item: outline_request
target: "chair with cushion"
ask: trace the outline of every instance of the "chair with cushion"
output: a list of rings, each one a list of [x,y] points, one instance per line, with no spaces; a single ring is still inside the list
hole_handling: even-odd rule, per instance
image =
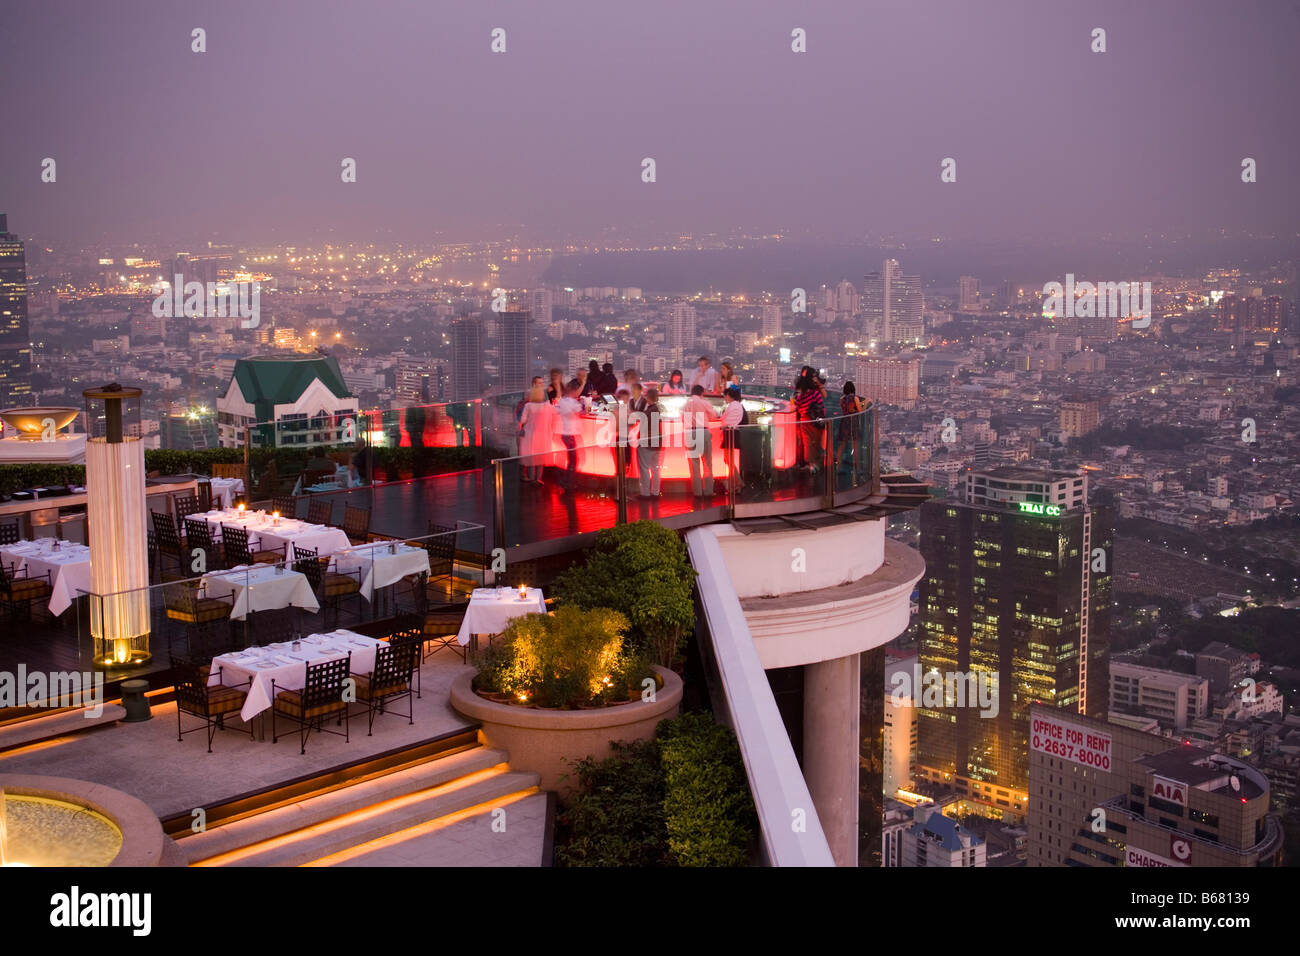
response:
[[[318,603],[326,610],[325,625],[329,625],[329,608],[334,609],[334,625],[338,626],[342,602],[350,598],[357,598],[357,619],[361,617],[360,608],[361,568],[346,572],[332,571],[328,569],[329,558],[319,558],[318,550],[294,545],[294,570],[304,574],[317,598]]]
[[[222,539],[224,559],[228,567],[233,567],[242,564],[247,565],[258,563],[278,563],[285,559],[285,548],[272,548],[261,546],[256,550],[250,548],[247,531],[241,527],[222,523]]]
[[[328,525],[332,523],[333,501],[327,497],[316,497],[309,501],[307,523],[318,525]]]
[[[300,752],[305,755],[305,742],[312,729],[344,736],[345,740],[350,740],[348,707],[344,695],[344,682],[350,677],[351,653],[344,657],[313,664],[304,664],[305,678],[302,690],[277,690],[275,679],[271,681],[272,701],[272,743],[278,742],[277,717],[283,717],[298,725],[300,732]],[[323,722],[333,716],[344,729],[342,733],[326,730]]]
[[[377,647],[373,670],[368,674],[354,674],[357,700],[368,704],[368,735],[373,735],[373,725],[376,714],[386,712],[388,704],[404,697],[408,702],[408,724],[413,724],[412,678],[417,671],[416,665],[419,649],[413,642],[395,643]]]
[[[423,614],[421,634],[423,645],[434,645],[434,654],[439,647],[449,648],[460,655],[463,663],[467,658],[467,648],[459,644],[459,631],[468,608],[467,604],[430,605]]]
[[[150,514],[158,553],[160,558],[167,557],[175,561],[178,573],[183,574],[187,564],[185,560],[186,554],[174,519],[170,514],[155,511]]]
[[[366,543],[369,539],[369,530],[371,513],[369,509],[358,508],[346,503],[344,517],[341,527],[351,543],[356,544]]]
[[[246,619],[247,629],[254,643],[264,647],[272,644],[289,642],[301,637],[301,619],[302,609],[291,605],[284,608],[275,608],[251,612]]]
[[[187,579],[166,581],[162,587],[167,618],[187,624],[198,624],[224,620],[229,618],[233,609],[233,601],[228,598],[220,598],[208,597],[197,581]]]
[[[186,533],[186,546],[189,550],[192,561],[194,549],[201,549],[204,556],[204,567],[196,573],[205,573],[222,568],[221,550],[212,539],[210,526],[204,517],[187,517],[185,521]]]
[[[199,513],[205,513],[212,510],[212,496],[211,485],[209,481],[204,480],[197,483],[197,495],[199,503]]]
[[[0,558],[0,603],[6,610],[11,620],[18,621],[20,607],[23,619],[30,619],[32,605],[36,603],[47,604],[52,592],[52,584],[50,572],[30,576],[26,568],[17,572],[12,565],[7,567]]]
[[[184,528],[186,519],[192,515],[198,514],[202,509],[197,495],[178,496],[174,501],[174,512],[178,527]]]
[[[402,614],[397,617],[394,622],[388,626],[386,635],[370,635],[385,637],[390,646],[409,646],[414,648],[416,658],[414,675],[417,698],[421,697],[421,671],[419,666],[424,661],[425,641],[422,616],[416,614]]]
[[[177,705],[178,741],[183,740],[183,734],[201,729],[207,729],[208,752],[212,753],[212,742],[216,729],[224,729],[225,716],[239,713],[243,707],[251,681],[234,686],[222,685],[222,669],[217,667],[215,682],[211,683],[211,666],[191,657],[172,657],[172,668],[175,678],[175,692]],[[181,713],[202,719],[205,726],[182,730]],[[252,740],[253,729],[250,723],[249,732]]]

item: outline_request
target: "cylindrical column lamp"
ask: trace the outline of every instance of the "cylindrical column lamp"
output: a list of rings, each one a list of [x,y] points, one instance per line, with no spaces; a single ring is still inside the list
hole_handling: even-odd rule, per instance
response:
[[[131,667],[149,660],[150,613],[144,449],[138,433],[141,390],[114,384],[84,391],[92,432],[98,432],[97,423],[103,419],[103,435],[96,434],[87,441],[86,470],[88,542],[91,554],[90,618],[96,666],[111,668]]]

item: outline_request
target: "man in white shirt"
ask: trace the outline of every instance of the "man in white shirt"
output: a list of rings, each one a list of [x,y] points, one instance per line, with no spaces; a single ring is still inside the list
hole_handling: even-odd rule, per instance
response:
[[[697,369],[690,384],[692,388],[696,385],[700,385],[704,393],[714,395],[719,394],[719,376],[717,370],[712,368],[710,360],[707,356],[701,356],[697,363]]]
[[[724,393],[725,406],[721,416],[722,440],[728,466],[729,476],[739,477],[739,427],[748,421],[742,401],[742,395],[739,386],[728,386]]]
[[[684,440],[693,493],[697,497],[711,496],[713,487],[711,437],[708,427],[709,423],[718,419],[712,405],[703,398],[704,391],[703,386],[695,384],[682,410]]]
[[[561,477],[562,493],[569,494],[576,488],[577,442],[581,428],[580,417],[582,413],[582,407],[578,397],[583,387],[576,379],[571,381],[565,386],[562,397],[556,402],[556,410],[561,420],[561,439],[567,450],[566,469]]]

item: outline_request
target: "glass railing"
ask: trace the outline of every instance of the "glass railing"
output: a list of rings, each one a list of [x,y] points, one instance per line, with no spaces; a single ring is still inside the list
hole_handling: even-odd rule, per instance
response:
[[[249,525],[253,563],[227,556],[220,538],[208,549],[185,541],[180,554],[160,553],[151,557],[152,574],[163,581],[136,589],[99,595],[77,587],[75,597],[75,625],[81,660],[114,676],[128,676],[166,669],[174,656],[214,656],[232,650],[280,642],[341,627],[366,627],[377,621],[423,611],[434,605],[464,603],[475,587],[484,585],[490,559],[484,554],[485,527],[467,522],[421,535],[352,543],[336,529],[295,528],[283,520],[259,533]]]
[[[814,510],[858,500],[873,492],[876,480],[874,410],[800,423],[790,401],[749,395],[743,399],[749,423],[733,430],[713,419],[704,427],[689,427],[683,419],[684,395],[660,398],[661,413],[656,422],[623,406],[595,406],[580,416],[572,454],[563,444],[558,416],[548,411],[537,432],[526,423],[517,439],[522,452],[494,461],[495,542],[506,549],[587,533],[628,521],[669,518],[700,512],[702,520]],[[709,399],[717,414],[723,409],[722,399]]]

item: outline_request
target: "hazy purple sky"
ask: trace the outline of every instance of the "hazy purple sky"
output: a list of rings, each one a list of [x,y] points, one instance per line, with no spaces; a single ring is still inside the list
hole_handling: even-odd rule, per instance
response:
[[[643,0],[469,0],[422,2],[117,2],[7,0],[1,13],[0,204],[15,232],[45,240],[210,237],[245,243],[335,231],[359,238],[500,237],[519,229],[529,239],[592,235],[610,227],[631,236],[670,231],[778,230],[831,239],[883,234],[1003,238],[1211,231],[1296,232],[1300,205],[1300,8],[1288,0],[1152,0],[1090,3],[890,0]],[[1240,162],[1246,155],[1258,160],[1258,183],[1240,183]],[[491,28],[506,28],[508,53],[489,52]],[[340,183],[340,160],[357,159],[358,183]],[[207,29],[208,53],[189,51],[193,26]],[[1106,28],[1108,53],[1090,53],[1090,31]],[[644,156],[657,159],[658,183],[639,181]],[[939,162],[957,159],[957,183],[940,183]],[[807,29],[808,53],[789,50],[793,27]],[[40,183],[40,163],[56,158],[58,183]]]

